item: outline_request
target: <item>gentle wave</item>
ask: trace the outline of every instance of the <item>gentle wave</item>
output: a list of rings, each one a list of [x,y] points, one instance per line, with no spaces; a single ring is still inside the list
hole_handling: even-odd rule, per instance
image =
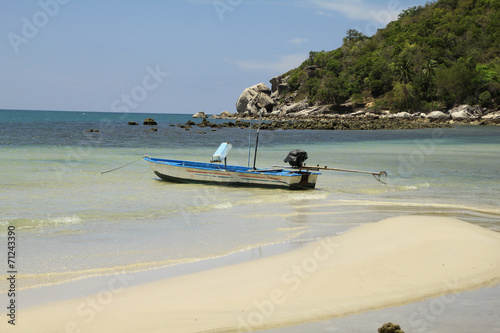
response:
[[[190,264],[215,259],[222,258],[260,248],[264,248],[277,245],[281,245],[297,243],[305,243],[317,240],[318,238],[297,239],[305,233],[302,229],[279,241],[275,241],[248,245],[240,246],[224,253],[215,253],[211,255],[189,258],[171,259],[160,261],[135,263],[127,265],[122,265],[111,267],[104,267],[62,272],[49,272],[34,274],[16,274],[20,284],[17,290],[25,290],[42,287],[46,287],[93,278],[108,276],[119,274],[130,274],[137,273],[179,265]],[[0,279],[7,279],[8,275],[0,275]],[[0,290],[1,294],[8,290]]]
[[[421,184],[405,185],[397,185],[392,187],[393,190],[398,191],[407,191],[418,190],[424,188],[429,188],[431,185],[428,183],[419,183]]]
[[[49,217],[40,219],[28,218],[4,218],[0,221],[0,225],[10,225],[14,226],[18,229],[26,229],[24,230],[34,229],[42,227],[63,225],[77,224],[86,221],[77,215],[72,215],[70,216]]]
[[[359,200],[335,200],[330,202],[331,205],[342,205],[361,206],[384,207],[393,208],[397,207],[406,208],[423,208],[441,210],[443,211],[448,210],[458,212],[474,212],[490,216],[492,218],[500,219],[500,209],[496,207],[483,207],[471,206],[462,204],[418,202],[400,201],[381,201]]]

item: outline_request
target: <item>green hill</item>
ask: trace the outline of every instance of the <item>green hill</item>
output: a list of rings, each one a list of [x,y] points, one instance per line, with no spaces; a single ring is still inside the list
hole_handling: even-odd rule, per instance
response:
[[[355,29],[348,30],[341,47],[332,51],[310,52],[310,57],[297,68],[289,72],[288,86],[281,100],[301,101],[307,99],[310,105],[333,104],[332,109],[341,110],[341,105],[348,101],[356,103],[369,103],[374,108],[396,111],[405,110],[424,112],[448,108],[461,104],[479,105],[490,108],[497,108],[500,104],[500,0],[441,0],[422,6],[409,8],[401,13],[398,20],[390,23],[370,38]]]

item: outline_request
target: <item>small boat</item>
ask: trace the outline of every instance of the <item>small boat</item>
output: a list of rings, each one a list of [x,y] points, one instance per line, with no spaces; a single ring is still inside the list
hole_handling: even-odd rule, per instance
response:
[[[296,169],[288,170],[284,168],[274,169],[261,169],[239,166],[227,165],[227,155],[232,146],[230,143],[222,143],[213,156],[210,163],[154,158],[145,155],[144,158],[149,164],[157,176],[164,180],[176,182],[189,183],[203,183],[221,185],[259,187],[282,188],[289,189],[311,189],[315,187],[317,179],[320,173],[307,170]],[[216,163],[221,163],[224,161],[224,165]]]
[[[226,156],[233,145],[223,142],[212,158],[210,163],[155,158],[145,155],[144,159],[148,162],[156,175],[163,180],[184,183],[203,183],[220,185],[239,186],[262,187],[293,189],[314,189],[318,178],[321,173],[315,171],[323,170],[349,172],[369,174],[373,175],[377,181],[385,184],[380,178],[388,174],[384,171],[377,172],[332,168],[325,166],[306,166],[304,162],[308,157],[307,152],[300,150],[292,150],[284,160],[291,166],[273,166],[273,169],[261,169],[239,166],[227,165]],[[224,165],[215,163],[222,163],[224,160]]]

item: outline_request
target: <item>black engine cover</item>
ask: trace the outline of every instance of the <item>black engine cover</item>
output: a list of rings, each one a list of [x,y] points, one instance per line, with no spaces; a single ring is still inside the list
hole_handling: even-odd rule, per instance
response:
[[[300,150],[294,150],[290,152],[289,152],[288,156],[284,159],[285,164],[286,163],[288,162],[292,167],[298,167],[296,168],[303,166],[304,161],[307,160],[308,156],[306,151]]]

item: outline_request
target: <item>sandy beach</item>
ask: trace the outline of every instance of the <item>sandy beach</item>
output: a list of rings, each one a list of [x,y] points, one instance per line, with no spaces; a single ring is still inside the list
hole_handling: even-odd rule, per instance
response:
[[[29,308],[18,313],[16,326],[1,324],[11,332],[204,332],[241,332],[294,325],[350,315],[365,311],[401,305],[429,298],[498,284],[500,280],[500,234],[453,218],[439,217],[403,216],[357,227],[342,235],[313,242],[299,249],[283,254],[147,284],[125,288],[126,280],[111,279],[106,290],[92,296]]]

